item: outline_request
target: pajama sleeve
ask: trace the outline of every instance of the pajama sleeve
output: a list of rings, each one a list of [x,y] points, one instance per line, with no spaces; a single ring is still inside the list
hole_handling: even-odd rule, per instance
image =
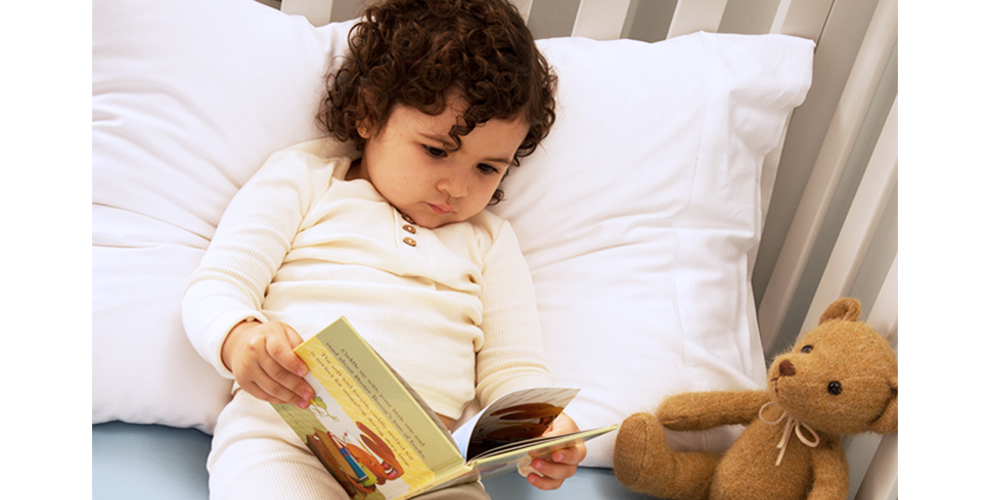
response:
[[[552,379],[545,363],[541,334],[532,279],[515,235],[509,223],[503,221],[498,230],[491,247],[484,257],[481,299],[483,306],[483,323],[484,343],[477,355],[476,373],[477,379],[477,394],[483,407],[502,395],[517,389],[552,386]]]
[[[303,219],[313,203],[328,189],[336,162],[350,162],[345,158],[329,162],[305,149],[291,149],[274,154],[234,197],[225,212],[198,269],[186,280],[182,308],[183,322],[189,339],[199,354],[216,368],[221,375],[233,379],[233,375],[221,361],[221,348],[230,330],[241,321],[252,318],[263,322],[268,321],[261,311],[266,289],[282,262]]]

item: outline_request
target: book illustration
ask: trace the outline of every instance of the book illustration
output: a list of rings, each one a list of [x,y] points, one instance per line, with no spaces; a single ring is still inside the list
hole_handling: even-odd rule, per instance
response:
[[[522,440],[535,438],[544,434],[550,427],[556,416],[562,412],[563,407],[545,403],[527,403],[491,413],[491,417],[497,417],[497,428],[483,432],[475,432],[476,438],[469,443],[467,458],[471,458],[487,450]]]
[[[542,436],[549,429],[553,422],[579,391],[575,389],[545,388],[538,388],[513,392],[506,395],[493,402],[455,432],[454,439],[462,456],[470,460],[487,451],[491,451],[505,445]]]
[[[311,371],[305,378],[316,393],[306,411],[292,405],[272,405],[352,498],[363,500],[380,500],[396,498],[422,488],[435,479],[436,471],[455,464],[457,459],[453,444],[440,433],[431,419],[422,412],[419,405],[401,394],[386,390],[375,390],[384,373],[375,371],[375,364],[356,371],[355,364],[366,365],[361,348],[342,339],[332,350],[321,344],[305,344],[295,351],[306,363]],[[420,409],[419,416],[412,409]]]
[[[400,500],[429,491],[524,467],[535,457],[547,458],[554,451],[614,430],[618,425],[563,436],[541,437],[577,393],[576,389],[546,388],[525,389],[502,396],[468,421],[452,436],[422,398],[368,345],[345,319],[341,318],[293,350],[310,367],[306,379],[316,393],[306,410],[287,404],[272,404],[276,410],[353,500]]]
[[[371,500],[386,498],[375,488],[387,480],[385,468],[369,455],[353,445],[346,443],[339,437],[331,433],[318,431],[311,435],[307,436],[306,444],[344,487],[350,497]]]
[[[335,416],[330,414],[327,410],[327,405],[320,396],[316,395],[309,401],[310,405],[310,410],[317,414],[317,416],[322,416],[330,418],[336,421],[340,420]]]
[[[310,410],[302,410],[292,405],[273,405],[281,416],[285,419],[324,466],[345,490],[350,498],[356,498],[360,500],[383,500],[388,498],[377,490],[391,482],[401,478],[405,471],[392,450],[377,434],[373,437],[367,433],[372,431],[359,422],[354,422],[354,427],[358,429],[357,437],[341,427],[331,430],[318,419],[314,418],[311,405]],[[409,487],[392,485],[391,491],[406,491]]]

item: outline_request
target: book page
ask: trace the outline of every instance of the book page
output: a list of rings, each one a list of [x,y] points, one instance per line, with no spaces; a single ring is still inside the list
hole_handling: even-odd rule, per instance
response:
[[[555,388],[531,388],[517,391],[504,395],[492,403],[455,431],[453,436],[459,451],[467,461],[486,451],[505,445],[539,437],[549,428],[553,421],[578,393],[579,389]]]
[[[582,441],[587,441],[618,429],[618,423],[611,426],[564,435],[548,437],[507,446],[481,454],[469,463],[467,468],[461,471],[438,478],[440,482],[438,486],[432,487],[428,491],[447,487],[485,477],[497,475],[516,470],[529,465],[534,458],[548,458],[556,450],[570,447]]]
[[[311,372],[305,378],[317,393],[306,411],[292,405],[273,405],[280,414],[344,488],[350,497],[365,500],[400,498],[427,485],[439,476],[464,464],[446,430],[436,424],[436,416],[421,405],[404,384],[347,322],[342,318],[296,348],[295,352],[305,361]]]

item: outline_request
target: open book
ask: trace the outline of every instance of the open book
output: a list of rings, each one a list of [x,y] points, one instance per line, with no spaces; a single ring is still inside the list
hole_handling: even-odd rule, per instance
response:
[[[549,438],[540,437],[578,391],[574,389],[544,388],[516,391],[498,399],[451,435],[436,415],[406,382],[368,345],[345,319],[341,318],[294,350],[311,370],[306,379],[317,393],[307,410],[292,405],[278,404],[272,405],[343,487],[351,498],[363,500],[399,500],[429,491],[473,480],[480,477],[525,467],[536,457],[546,458],[554,451],[614,430],[618,425]]]

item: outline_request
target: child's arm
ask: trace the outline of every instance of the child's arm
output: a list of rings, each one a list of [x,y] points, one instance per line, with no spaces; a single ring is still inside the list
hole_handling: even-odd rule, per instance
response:
[[[481,325],[484,335],[484,341],[476,359],[476,383],[478,397],[483,406],[504,394],[524,388],[554,386],[546,364],[534,289],[530,273],[522,254],[514,232],[508,223],[503,222],[496,227],[493,241],[483,258],[481,297],[483,312]]]
[[[235,373],[246,366],[273,367],[271,361],[223,359],[225,345],[229,354],[252,344],[240,341],[243,329],[259,333],[251,323],[268,323],[261,309],[267,288],[282,262],[305,216],[315,199],[326,191],[333,167],[304,150],[287,150],[274,155],[236,194],[224,214],[198,269],[187,279],[183,299],[183,321],[188,337],[199,354],[210,363],[224,376],[245,384],[245,378]],[[290,378],[283,386],[290,390],[299,386]],[[228,336],[236,329],[239,333],[227,344]],[[276,353],[285,349],[277,343],[272,343]],[[260,386],[270,387],[270,382],[262,380]],[[277,377],[286,378],[277,370],[272,370]],[[289,369],[294,368],[294,362],[287,362]],[[277,393],[286,393],[271,387]]]
[[[484,345],[478,356],[478,394],[483,404],[508,391],[524,387],[553,386],[545,364],[534,290],[529,270],[522,255],[514,232],[507,223],[503,223],[496,235],[493,243],[486,256],[482,286]],[[537,472],[528,475],[527,480],[538,489],[549,490],[560,488],[563,481],[576,473],[578,463],[585,458],[587,451],[583,442],[571,447],[554,451],[548,459],[534,459],[531,465]],[[573,420],[565,414],[560,414],[545,434],[549,436],[576,432],[580,430]]]
[[[565,479],[573,476],[576,472],[578,464],[586,457],[587,450],[583,442],[571,447],[554,451],[551,456],[550,460],[534,459],[531,465],[539,472],[529,474],[526,479],[535,487],[545,490],[559,489]],[[572,433],[580,430],[574,421],[562,412],[544,435],[549,436]]]

